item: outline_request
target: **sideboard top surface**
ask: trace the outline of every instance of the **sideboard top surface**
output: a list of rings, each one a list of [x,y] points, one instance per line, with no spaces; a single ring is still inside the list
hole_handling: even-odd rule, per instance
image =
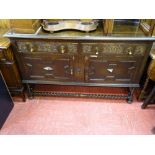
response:
[[[5,33],[4,37],[13,38],[38,39],[59,39],[76,40],[99,40],[118,41],[123,40],[130,41],[155,41],[155,37],[150,36],[146,36],[141,30],[136,27],[132,26],[122,27],[115,27],[115,28],[112,34],[104,34],[103,31],[102,27],[99,26],[95,31],[87,32],[78,31],[72,30],[66,30],[50,33],[43,30],[41,26],[34,34],[24,34],[14,33],[10,31],[6,33]]]

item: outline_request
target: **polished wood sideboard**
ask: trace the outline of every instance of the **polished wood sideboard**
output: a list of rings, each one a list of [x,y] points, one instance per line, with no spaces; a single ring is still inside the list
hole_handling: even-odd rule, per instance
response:
[[[13,32],[9,32],[4,36],[10,38],[12,44],[13,50],[22,79],[22,83],[26,85],[28,91],[28,95],[31,99],[34,95],[69,96],[80,96],[99,97],[120,98],[127,99],[128,102],[132,102],[134,89],[140,86],[140,80],[154,40],[155,38],[151,37],[146,37],[141,31],[136,29],[136,33],[126,34],[119,34],[113,33],[109,36],[103,33],[103,29],[99,26],[97,30],[89,33],[85,32],[70,31],[72,30],[50,33],[46,32],[40,27],[35,34],[18,34]],[[111,94],[80,94],[49,92],[39,92],[31,87],[37,84],[45,84],[68,85],[88,86],[111,87],[120,87],[129,88],[128,94],[121,95]]]
[[[60,40],[32,39],[16,39],[18,38],[12,40],[14,51],[19,69],[22,77],[22,82],[27,85],[28,93],[29,91],[29,97],[31,97],[36,93],[31,89],[30,84],[50,84],[92,86],[120,87],[126,87],[130,88],[129,94],[124,96],[124,98],[128,99],[128,102],[131,102],[134,88],[139,87],[139,83],[152,43],[143,41],[139,42],[131,41],[105,41],[83,40]]]

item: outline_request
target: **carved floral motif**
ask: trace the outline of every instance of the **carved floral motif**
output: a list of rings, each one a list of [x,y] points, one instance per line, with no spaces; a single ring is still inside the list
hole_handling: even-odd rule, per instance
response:
[[[87,43],[82,45],[82,49],[83,53],[91,53],[91,54],[96,52],[96,47],[98,48],[99,54],[127,54],[131,55],[129,54],[138,55],[144,55],[145,51],[147,46],[145,44],[141,45],[137,44],[130,44],[114,43],[107,43],[95,44]]]
[[[77,53],[77,44],[75,43],[66,43],[50,42],[43,42],[39,41],[35,42],[37,41],[33,42],[25,42],[19,41],[21,42],[17,42],[18,50],[22,51],[23,52],[47,52],[58,53],[62,53],[62,47],[64,51],[64,53]]]

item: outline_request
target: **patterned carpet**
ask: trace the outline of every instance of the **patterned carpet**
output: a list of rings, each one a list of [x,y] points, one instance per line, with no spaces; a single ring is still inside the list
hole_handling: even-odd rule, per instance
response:
[[[10,114],[8,118],[0,132],[1,135],[6,134],[24,135],[31,134],[69,135],[115,135],[113,134],[120,135],[155,134],[155,107],[153,104],[143,111],[140,106],[141,106],[142,102],[138,102],[136,98],[136,92],[134,95],[134,101],[132,104],[128,104],[125,100],[96,99],[87,98],[55,97],[36,97],[32,100],[27,99],[27,102],[22,102],[22,99],[18,97],[14,97],[15,104],[14,108]],[[83,87],[79,89],[76,87],[73,91],[79,91],[88,92],[87,88]],[[102,92],[101,88],[95,88],[89,90],[89,91]],[[126,90],[122,89],[116,89],[114,90],[120,93],[126,93]],[[63,85],[61,88],[64,90],[72,89],[72,87],[68,88],[64,88]]]

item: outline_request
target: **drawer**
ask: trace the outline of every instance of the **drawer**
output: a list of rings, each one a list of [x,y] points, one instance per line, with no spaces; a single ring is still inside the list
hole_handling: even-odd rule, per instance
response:
[[[19,52],[29,53],[44,52],[50,52],[54,54],[54,53],[59,54],[57,53],[61,54],[68,53],[73,54],[71,53],[76,54],[77,52],[77,47],[78,43],[62,42],[57,42],[51,41],[53,42],[45,41],[17,41],[17,47]]]
[[[102,55],[106,55],[115,56],[119,55],[124,56],[124,55],[129,56],[144,56],[145,54],[146,49],[147,51],[148,46],[147,44],[137,43],[83,43],[81,44],[82,48],[82,53],[85,54]]]

